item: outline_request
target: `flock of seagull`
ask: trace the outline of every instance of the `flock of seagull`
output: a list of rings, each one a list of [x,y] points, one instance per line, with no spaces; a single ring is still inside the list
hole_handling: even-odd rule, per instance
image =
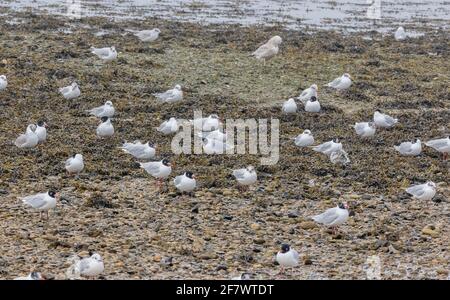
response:
[[[119,148],[141,161],[139,166],[156,179],[156,184],[160,187],[171,174],[172,170],[171,162],[165,157],[160,161],[147,161],[154,158],[156,153],[156,145],[136,141],[125,142]],[[206,154],[222,153],[227,146],[226,134],[219,129],[220,119],[216,114],[205,118],[190,120],[191,123],[201,126],[202,130],[200,137],[204,140],[203,148]],[[312,132],[307,129],[293,140],[297,147],[310,147],[315,151],[327,155],[332,162],[344,164],[351,162],[337,138],[315,146],[315,141]],[[296,99],[301,102],[306,112],[317,113],[322,109],[318,99],[318,86],[314,84],[302,92],[297,98],[291,98],[282,104],[282,114],[296,114],[298,109]],[[363,138],[373,137],[379,128],[392,128],[400,121],[377,110],[373,115],[373,121],[355,123],[353,127],[357,135]],[[111,101],[107,101],[102,105],[85,112],[100,119],[96,134],[100,138],[107,138],[113,136],[115,132],[111,120],[116,111]],[[20,148],[33,148],[46,140],[48,126],[44,120],[27,126],[25,133],[20,135],[13,143]],[[311,217],[314,221],[336,230],[338,226],[346,222],[349,217],[349,206],[344,201],[322,213]],[[89,257],[77,260],[71,267],[72,272],[92,279],[104,271],[103,261],[99,253],[90,253]],[[48,220],[48,211],[56,206],[59,193],[51,190],[22,198],[23,203],[41,212],[46,212]],[[250,55],[264,62],[278,54],[283,38],[275,36]],[[299,262],[299,254],[288,244],[282,244],[281,249],[275,257],[282,270],[287,267],[296,267]],[[245,168],[234,170],[232,174],[238,183],[239,189],[245,189],[257,182],[257,174],[253,165]],[[424,201],[431,200],[436,193],[436,184],[430,181],[423,184],[411,186],[405,190],[415,198]],[[189,170],[173,179],[174,186],[182,193],[191,193],[196,187],[195,175]],[[181,85],[176,85],[166,92],[152,94],[162,103],[174,103],[184,99]],[[68,173],[77,176],[84,170],[83,154],[77,153],[65,161],[65,168]],[[393,148],[403,155],[415,156],[420,154],[422,150],[421,142],[418,138],[415,142],[403,142]],[[90,52],[106,63],[115,60],[118,55],[115,47],[97,48],[92,47]],[[450,137],[427,141],[426,145],[442,153],[445,160],[450,152]],[[352,84],[352,77],[347,72],[324,86],[340,91],[348,89]],[[181,123],[173,117],[160,125],[156,130],[166,135],[178,132]],[[78,85],[75,81],[69,86],[59,89],[60,94],[66,99],[70,100],[78,97],[82,94]],[[161,31],[156,29],[136,32],[135,36],[143,42],[152,42],[157,40]],[[32,272],[28,276],[15,279],[30,280],[45,279],[45,276],[38,272]],[[8,84],[6,76],[0,75],[0,92],[6,89]],[[396,40],[402,40],[405,33],[403,28],[399,28],[395,34]],[[232,279],[250,279],[248,272]]]

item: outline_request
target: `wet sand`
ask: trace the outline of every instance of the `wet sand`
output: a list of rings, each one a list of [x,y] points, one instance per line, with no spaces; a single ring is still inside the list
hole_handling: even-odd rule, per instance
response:
[[[393,151],[393,145],[419,136],[423,141],[448,135],[450,131],[449,49],[448,32],[437,30],[401,43],[378,33],[344,35],[328,30],[309,34],[273,27],[218,25],[205,26],[154,19],[134,20],[112,23],[102,18],[88,18],[72,22],[47,16],[20,13],[15,17],[26,21],[19,26],[0,21],[0,74],[7,74],[9,87],[0,93],[0,248],[0,278],[12,278],[36,270],[62,280],[72,255],[86,256],[90,249],[103,255],[106,268],[103,279],[207,279],[226,279],[245,271],[260,279],[276,278],[278,270],[272,259],[282,243],[289,243],[300,252],[301,265],[280,278],[307,279],[365,279],[364,267],[367,257],[378,254],[382,262],[382,278],[447,279],[449,255],[449,162],[443,162],[437,152],[427,147],[418,158],[402,157]],[[202,109],[204,115],[217,112],[222,118],[280,118],[282,143],[279,164],[261,167],[258,156],[172,155],[169,138],[153,129],[168,117],[192,118],[194,109]],[[189,169],[196,174],[199,184],[194,196],[181,199],[171,184],[162,194],[157,191],[154,180],[138,167],[135,160],[117,149],[122,140],[149,140],[158,144],[157,157],[168,157],[176,163],[173,176]],[[339,137],[353,162],[345,168],[331,164],[328,159],[307,149],[295,148],[292,139],[304,129],[311,129],[318,143]],[[323,112],[316,114],[299,113],[291,117],[281,116],[281,103],[313,83],[318,83]],[[346,200],[356,214],[335,235],[309,221],[309,217]],[[58,189],[64,197],[47,222],[39,221],[39,214],[24,207],[18,197],[50,189]],[[379,131],[373,140],[358,138],[350,127],[354,122],[370,120],[375,109],[381,109],[401,120],[395,128]],[[117,134],[109,140],[98,140],[95,135],[97,120],[86,115],[85,110],[102,104],[110,99],[118,111],[113,121]],[[19,150],[11,142],[31,123],[44,118],[50,126],[46,143],[31,151]],[[281,53],[264,66],[247,55],[275,33],[283,37]],[[233,168],[256,165],[260,181],[249,193],[239,193],[230,174]],[[438,184],[438,193],[432,202],[426,203],[411,199],[403,190],[410,184],[421,183],[431,179]],[[150,94],[168,89],[178,82],[186,93],[183,102],[163,106]],[[79,180],[65,175],[64,161],[75,152],[83,152],[86,167]],[[90,46],[101,47],[115,45],[119,52],[119,60],[109,65],[102,65],[89,51]],[[141,43],[125,30],[159,27],[163,33],[159,41],[150,45]],[[353,74],[354,84],[346,93],[340,94],[321,86],[345,72]],[[75,80],[79,83],[83,96],[73,101],[63,100],[57,89]],[[165,266],[160,262],[173,256],[173,266]]]

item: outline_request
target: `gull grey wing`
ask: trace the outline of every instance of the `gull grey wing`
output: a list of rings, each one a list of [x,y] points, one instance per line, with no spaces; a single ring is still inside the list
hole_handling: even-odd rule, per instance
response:
[[[397,120],[390,116],[386,115],[384,115],[385,120],[387,124],[392,125],[394,125],[397,121]]]
[[[15,145],[18,147],[20,147],[26,143],[27,142],[27,138],[26,134],[21,134],[15,141]]]
[[[95,48],[91,50],[96,54],[100,56],[108,56],[110,52],[110,48]]]
[[[426,145],[431,147],[437,149],[443,148],[447,146],[447,140],[445,139],[439,139],[435,140],[431,140],[425,143]]]
[[[332,209],[329,209],[323,213],[319,215],[313,216],[312,219],[317,222],[324,224],[330,224],[332,223],[339,217],[337,213],[336,215],[335,208],[330,208]]]
[[[413,186],[406,189],[407,193],[408,193],[415,196],[420,196],[425,192],[424,187],[425,189],[425,185],[423,184],[421,185]]]
[[[151,162],[149,163],[141,164],[142,167],[149,173],[153,175],[159,173],[160,169],[160,165],[159,162]]]
[[[331,142],[328,142],[321,144],[312,148],[313,150],[318,152],[322,152],[326,151],[330,149],[332,145]]]
[[[233,176],[237,179],[245,179],[246,170],[244,169],[237,169],[239,170],[234,170],[233,172]]]
[[[177,185],[178,185],[182,182],[183,176],[176,176],[174,180],[174,184]]]
[[[299,255],[297,251],[296,250],[292,250],[293,258],[298,261],[299,259]]]
[[[34,208],[39,208],[43,207],[46,203],[45,199],[46,193],[41,193],[43,194],[38,194],[30,196],[28,196],[22,199],[23,202],[33,207]]]
[[[73,158],[70,158],[66,160],[65,165],[65,166],[69,166],[71,163]]]
[[[335,87],[339,85],[341,81],[341,77],[339,77],[335,79],[331,82],[329,84],[328,82],[328,86],[333,87]]]
[[[402,153],[407,153],[411,151],[412,149],[412,143],[410,142],[403,142],[405,143],[401,143],[397,148],[397,150],[401,152]]]
[[[364,123],[356,123],[354,127],[356,132],[358,133],[356,134],[360,134],[364,133],[364,128],[366,127]]]
[[[79,268],[80,272],[83,272],[89,269],[90,267],[90,260],[89,258],[85,259],[87,258],[83,259],[79,262]]]

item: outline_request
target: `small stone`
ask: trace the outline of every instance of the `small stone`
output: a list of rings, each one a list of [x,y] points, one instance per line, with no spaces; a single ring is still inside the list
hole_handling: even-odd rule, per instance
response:
[[[439,236],[439,229],[437,228],[433,225],[426,225],[422,230],[422,234],[430,236],[434,238]]]
[[[227,220],[231,221],[233,218],[232,216],[226,215],[225,214],[224,219]]]
[[[317,224],[311,221],[304,221],[299,224],[300,228],[301,228],[305,230],[309,230],[317,227]]]
[[[264,244],[265,242],[265,240],[261,238],[256,238],[258,239],[254,239],[254,243],[257,244]]]
[[[162,258],[161,255],[157,254],[155,256],[154,254],[153,261],[156,262],[160,262]]]
[[[257,230],[258,230],[262,227],[258,224],[256,223],[254,223],[250,225],[251,229],[256,231]]]

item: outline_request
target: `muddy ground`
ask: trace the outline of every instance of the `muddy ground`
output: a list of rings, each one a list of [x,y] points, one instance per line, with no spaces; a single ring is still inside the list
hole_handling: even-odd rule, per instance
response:
[[[103,279],[226,279],[245,271],[260,279],[279,278],[308,279],[365,279],[366,258],[378,255],[382,263],[381,276],[385,279],[427,278],[446,279],[449,271],[449,162],[443,162],[439,153],[427,147],[419,158],[401,157],[394,152],[393,145],[419,136],[423,141],[448,135],[450,131],[449,48],[448,31],[430,31],[425,36],[401,42],[377,33],[346,35],[322,30],[312,34],[285,30],[281,27],[202,26],[151,19],[111,23],[101,18],[87,18],[77,22],[23,13],[16,16],[26,21],[21,24],[9,24],[0,19],[0,73],[8,76],[9,87],[0,93],[0,278],[13,278],[36,269],[55,279],[64,279],[70,256],[86,256],[89,250],[100,252],[106,265]],[[221,118],[280,118],[281,128],[280,162],[273,166],[261,166],[257,155],[222,156],[190,155],[175,156],[170,149],[171,138],[158,133],[154,128],[169,117],[192,118],[194,109],[201,109],[204,115],[217,112]],[[158,144],[157,157],[169,157],[175,164],[173,176],[190,169],[197,177],[199,186],[193,197],[181,199],[172,185],[160,194],[153,181],[133,160],[118,149],[121,140],[149,140]],[[353,162],[347,167],[333,165],[326,157],[294,146],[292,139],[304,129],[311,129],[318,143],[339,137]],[[313,83],[318,83],[323,112],[316,114],[299,113],[291,117],[281,116],[281,103]],[[309,217],[335,205],[340,201],[348,201],[355,213],[336,235],[309,221]],[[39,220],[39,214],[23,206],[18,197],[51,189],[59,190],[63,196],[47,222]],[[360,139],[349,126],[355,122],[370,120],[375,108],[399,118],[400,124],[394,128],[378,131],[374,139]],[[117,133],[110,140],[100,140],[94,135],[98,120],[84,114],[85,110],[102,104],[110,99],[118,110],[113,122]],[[17,149],[12,142],[29,124],[44,118],[50,126],[46,143],[31,151]],[[300,252],[301,265],[280,278],[273,258],[283,241]],[[256,47],[276,33],[283,38],[281,53],[264,65],[248,56]],[[230,170],[249,164],[257,167],[259,183],[246,193],[238,192]],[[412,200],[403,190],[410,184],[421,183],[431,179],[438,184],[438,192],[432,202]],[[161,105],[151,94],[168,89],[177,83],[183,85],[185,100],[169,105]],[[64,161],[74,153],[83,153],[86,167],[79,179],[65,176]],[[321,86],[345,72],[352,74],[355,83],[346,93],[340,94]],[[104,66],[88,49],[112,45],[119,50],[119,60]],[[154,28],[162,29],[161,39],[150,45],[139,42],[127,29]],[[75,80],[79,83],[83,95],[75,100],[64,100],[57,90]],[[163,263],[169,256],[174,258],[171,266]]]

